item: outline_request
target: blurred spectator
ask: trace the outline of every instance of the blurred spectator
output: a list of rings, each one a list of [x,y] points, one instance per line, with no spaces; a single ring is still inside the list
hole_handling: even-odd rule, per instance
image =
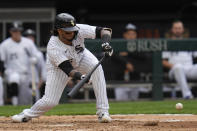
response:
[[[169,70],[169,72],[168,74],[170,79],[175,79],[181,89],[183,98],[186,99],[192,99],[193,97],[192,92],[191,92],[188,84],[187,79],[197,79],[197,65],[195,64],[193,64],[193,52],[183,51],[180,51],[176,52],[163,52],[163,67]],[[170,33],[167,37],[175,40],[180,39],[187,38],[189,37],[189,33],[185,31],[184,26],[182,22],[178,20],[172,22],[171,32]]]
[[[126,52],[121,52],[120,51],[119,56],[115,56],[120,59],[125,66],[124,73],[124,81],[127,82],[131,80],[138,80],[140,79],[138,71],[137,73],[134,66],[132,63],[132,62],[129,57],[133,54],[132,53]],[[124,88],[120,87],[115,89],[115,94],[116,100],[137,100],[139,95],[139,88]],[[130,23],[126,25],[123,35],[123,38],[127,40],[133,40],[137,38],[136,26]]]
[[[123,37],[124,39],[129,40],[133,40],[137,38],[137,35],[136,28],[137,30],[136,26],[130,23],[128,24],[127,24],[124,30]]]
[[[45,89],[44,85],[46,80],[46,64],[43,53],[42,52],[38,50],[37,55],[37,59],[38,57],[37,63],[35,65],[35,74],[36,88],[37,86],[36,93],[36,102],[44,93],[44,87]],[[35,31],[31,29],[28,29],[22,34],[26,37],[33,41],[33,42],[36,46],[35,42],[35,39],[36,35]],[[31,76],[30,79],[32,80]],[[40,94],[41,91],[41,96]],[[31,71],[30,73],[32,73]]]
[[[165,37],[168,38],[172,39],[176,39],[189,38],[189,36],[190,34],[188,29],[184,28],[184,27],[183,23],[179,20],[174,20],[176,21],[173,21],[171,29],[167,32],[165,33]]]
[[[32,100],[31,90],[30,90],[29,86],[29,82],[30,80],[28,79],[30,74],[28,73],[30,62],[30,58],[35,57],[34,55],[37,50],[35,46],[32,41],[26,38],[22,37],[21,33],[23,29],[22,24],[22,23],[17,21],[12,23],[10,30],[11,37],[8,38],[2,42],[1,47],[1,56],[2,66],[5,67],[5,77],[7,84],[8,84],[7,89],[8,98],[11,98],[11,103],[14,105],[18,105],[18,104],[22,105],[31,104]]]

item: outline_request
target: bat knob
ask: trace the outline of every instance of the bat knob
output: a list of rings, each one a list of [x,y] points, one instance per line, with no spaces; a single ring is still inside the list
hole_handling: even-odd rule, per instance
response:
[[[36,64],[37,63],[37,59],[35,57],[31,57],[33,58],[30,58],[30,60],[32,64]]]

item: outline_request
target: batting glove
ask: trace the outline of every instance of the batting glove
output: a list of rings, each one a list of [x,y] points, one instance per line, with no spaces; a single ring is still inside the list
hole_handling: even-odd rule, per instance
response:
[[[86,75],[79,73],[81,72],[76,72],[73,77],[74,80],[81,80],[85,78],[86,76]],[[88,83],[90,78],[89,78],[87,82],[85,83]]]
[[[112,56],[113,52],[113,48],[109,45],[110,44],[106,42],[102,44],[102,50],[105,52],[106,56]]]

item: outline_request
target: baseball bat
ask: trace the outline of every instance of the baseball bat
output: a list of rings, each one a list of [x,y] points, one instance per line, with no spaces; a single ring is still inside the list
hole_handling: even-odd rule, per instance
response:
[[[100,60],[98,63],[99,64],[96,64],[94,68],[86,75],[84,79],[83,79],[74,86],[72,90],[68,93],[68,97],[71,98],[75,96],[79,90],[87,81],[88,79],[89,81],[89,77],[90,78],[92,74],[102,62],[104,60],[105,56],[105,54]]]
[[[36,101],[36,88],[35,75],[35,66],[32,62],[31,64],[32,78],[32,84],[31,82],[32,86],[32,99],[33,105]]]

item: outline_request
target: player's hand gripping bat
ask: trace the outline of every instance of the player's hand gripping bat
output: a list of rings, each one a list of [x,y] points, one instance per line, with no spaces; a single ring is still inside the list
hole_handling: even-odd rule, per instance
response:
[[[94,68],[86,75],[84,79],[83,79],[74,86],[72,90],[68,93],[68,97],[70,98],[74,97],[82,86],[88,81],[92,74],[102,62],[104,60],[105,56],[105,54],[100,60],[98,63],[99,64],[96,64]]]

